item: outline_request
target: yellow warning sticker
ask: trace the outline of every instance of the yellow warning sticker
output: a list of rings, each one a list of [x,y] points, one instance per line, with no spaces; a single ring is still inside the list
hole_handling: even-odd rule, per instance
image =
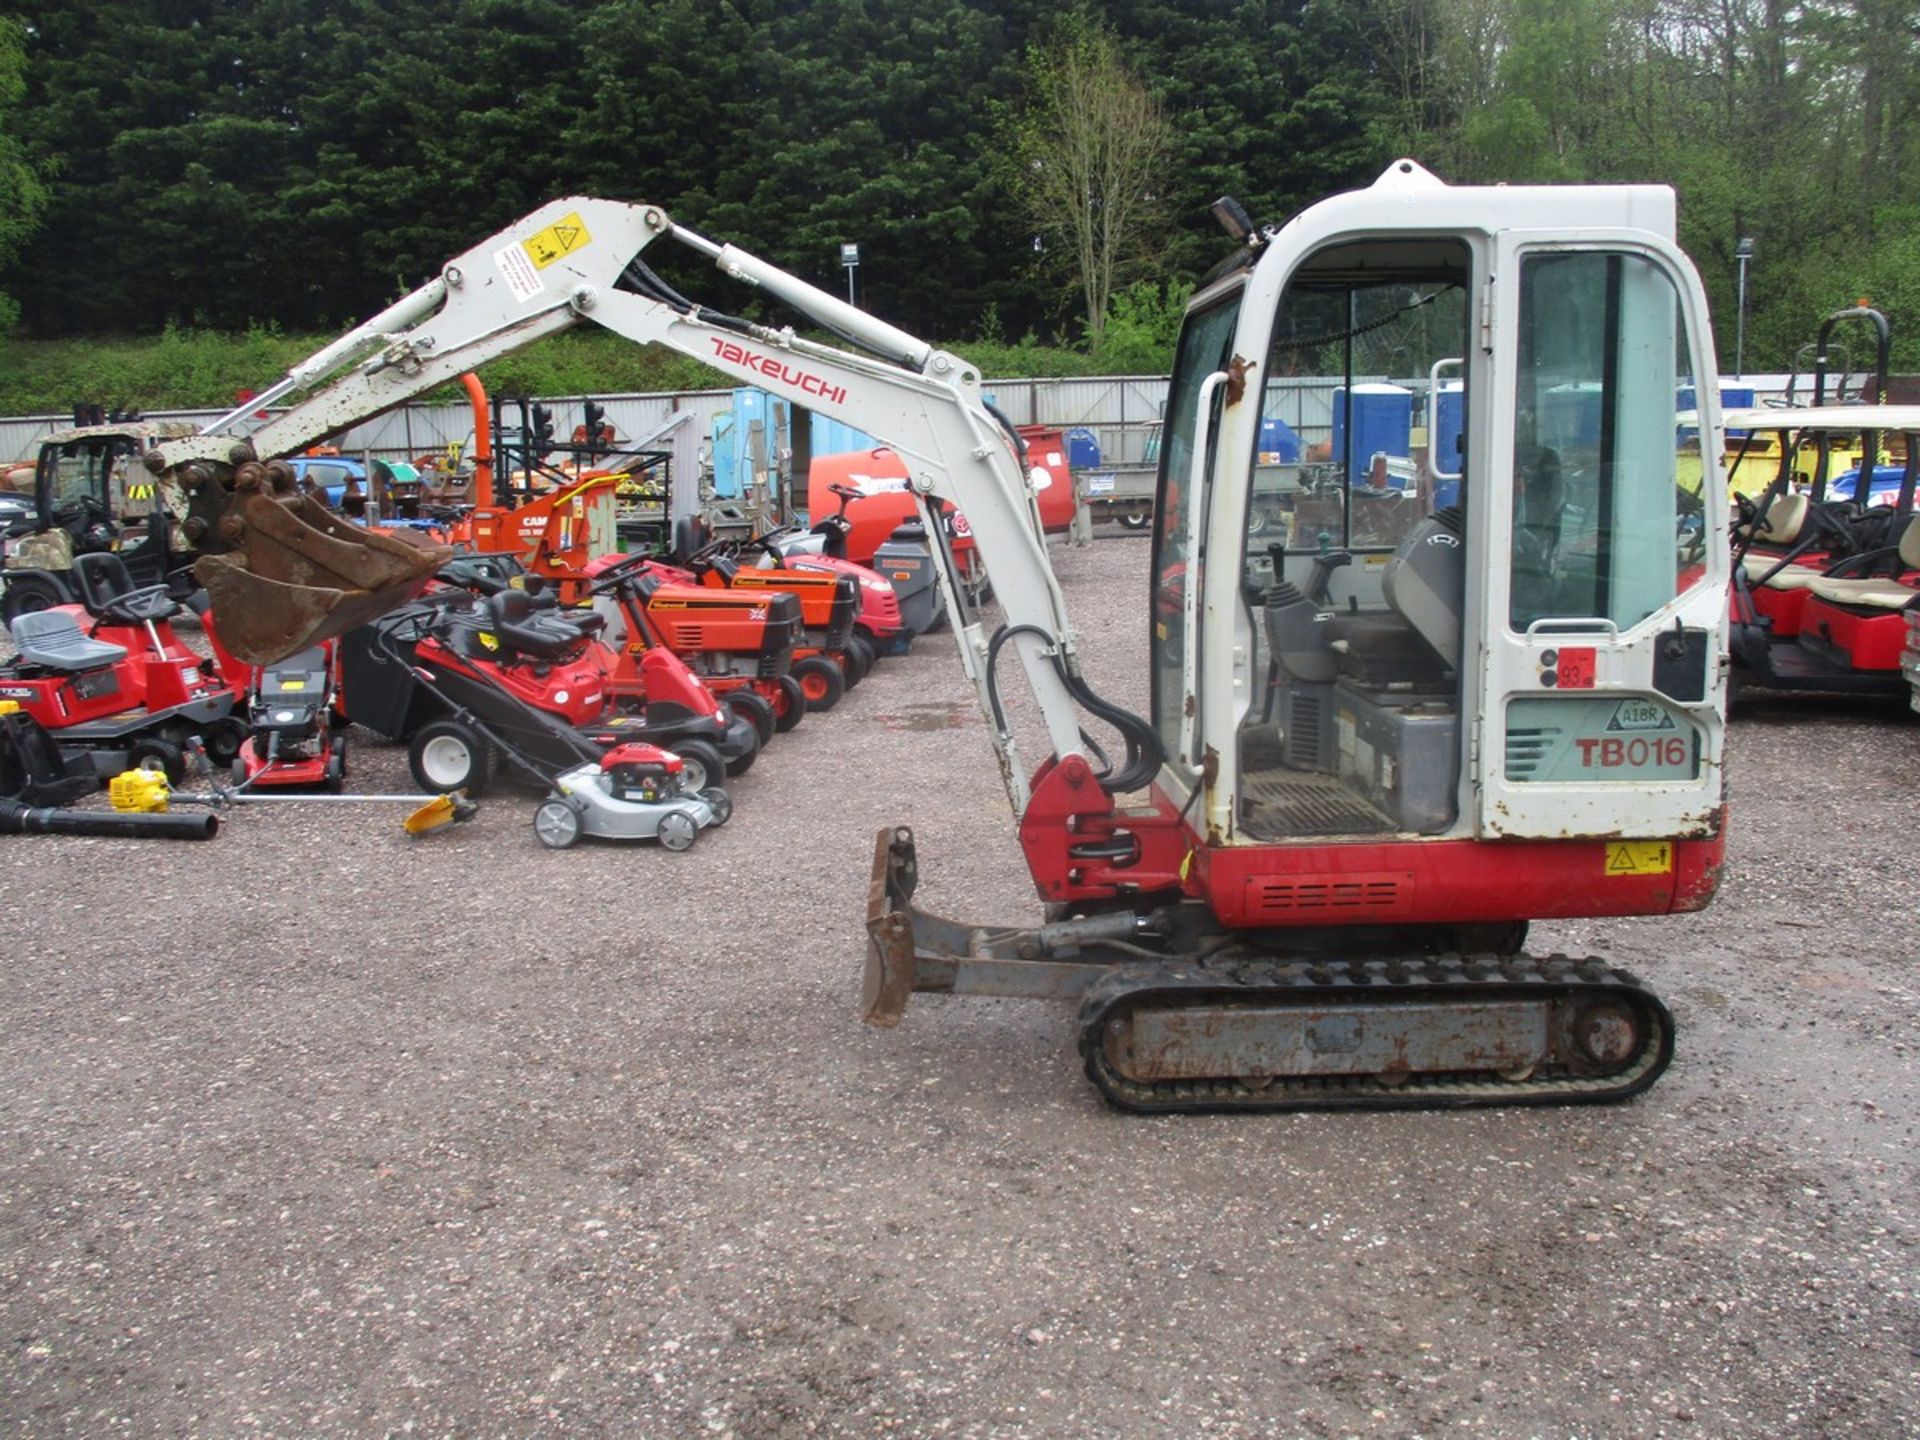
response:
[[[480,631],[475,635],[482,647],[490,651],[500,649],[500,643],[496,635],[490,632]]]
[[[1606,847],[1606,874],[1611,877],[1648,875],[1670,873],[1673,869],[1673,848],[1670,842],[1660,841],[1609,842]]]
[[[592,241],[578,212],[570,212],[566,217],[542,230],[525,242],[526,249],[535,266],[543,269],[582,249]]]

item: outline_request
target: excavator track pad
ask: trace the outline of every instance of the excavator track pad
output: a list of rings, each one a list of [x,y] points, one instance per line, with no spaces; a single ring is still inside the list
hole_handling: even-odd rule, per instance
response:
[[[1310,963],[1256,959],[1119,966],[1085,990],[1079,1016],[1080,1049],[1088,1077],[1115,1106],[1143,1113],[1234,1110],[1379,1109],[1591,1103],[1626,1099],[1652,1085],[1673,1057],[1673,1023],[1665,1005],[1631,976],[1594,959],[1453,956]]]
[[[247,664],[267,665],[375,618],[414,598],[454,553],[448,546],[414,543],[410,531],[383,532],[344,522],[297,489],[289,466],[248,463],[236,471],[232,499],[217,526],[224,552],[204,554],[194,565],[195,578],[206,588],[225,645]]]

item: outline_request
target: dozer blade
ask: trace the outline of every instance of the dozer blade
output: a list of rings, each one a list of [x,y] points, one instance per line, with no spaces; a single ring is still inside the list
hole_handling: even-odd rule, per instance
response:
[[[375,618],[414,598],[454,553],[446,546],[416,544],[343,522],[294,488],[285,467],[247,464],[237,472],[233,499],[219,523],[219,536],[234,552],[203,555],[194,566],[195,577],[207,588],[223,641],[236,657],[249,664],[265,666]]]

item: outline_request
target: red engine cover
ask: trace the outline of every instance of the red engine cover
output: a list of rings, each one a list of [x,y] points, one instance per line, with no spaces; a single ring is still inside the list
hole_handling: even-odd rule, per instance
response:
[[[601,759],[602,771],[611,771],[620,765],[645,764],[662,766],[668,774],[679,774],[685,767],[680,757],[653,745],[643,742],[626,742],[609,748]]]

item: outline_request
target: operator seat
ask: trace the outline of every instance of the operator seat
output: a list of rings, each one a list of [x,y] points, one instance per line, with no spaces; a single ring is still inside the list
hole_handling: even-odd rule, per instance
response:
[[[1420,522],[1399,545],[1383,577],[1383,594],[1388,606],[1449,669],[1457,669],[1460,660],[1461,622],[1465,598],[1465,551],[1463,518],[1457,508],[1445,507]]]
[[[135,586],[126,565],[119,555],[108,551],[76,555],[73,562],[73,572],[85,607],[97,620],[110,623],[140,625],[168,618],[178,611],[179,606],[169,595],[165,585]]]
[[[64,673],[77,673],[103,668],[125,659],[128,653],[126,647],[86,636],[70,612],[56,609],[22,614],[11,622],[10,631],[20,659],[28,664]]]
[[[1402,541],[1390,560],[1381,584],[1388,612],[1334,615],[1328,625],[1328,639],[1339,658],[1340,675],[1364,686],[1438,686],[1458,667],[1465,586],[1465,549],[1460,511],[1448,506],[1421,521]]]
[[[674,524],[672,549],[670,557],[674,564],[684,565],[713,539],[712,528],[703,517],[696,515],[684,515]]]
[[[1359,613],[1332,610],[1326,587],[1332,573],[1351,558],[1340,552],[1319,557],[1305,591],[1284,579],[1265,591],[1262,608],[1269,668],[1263,722],[1273,718],[1282,693],[1303,686],[1326,686],[1343,679],[1365,687],[1409,686],[1432,689],[1458,668],[1465,583],[1465,553],[1460,512],[1449,506],[1420,522],[1396,550],[1382,583],[1388,610]]]
[[[1902,611],[1914,608],[1920,601],[1920,589],[1893,576],[1857,579],[1817,576],[1809,582],[1808,588],[1816,598],[1830,603],[1868,610]],[[1920,570],[1920,515],[1908,516],[1892,559],[1904,570]]]
[[[485,602],[495,632],[503,644],[519,652],[540,659],[560,658],[577,649],[586,638],[605,626],[605,616],[588,612],[575,619],[537,610],[533,599],[523,591],[510,588],[488,597]]]

